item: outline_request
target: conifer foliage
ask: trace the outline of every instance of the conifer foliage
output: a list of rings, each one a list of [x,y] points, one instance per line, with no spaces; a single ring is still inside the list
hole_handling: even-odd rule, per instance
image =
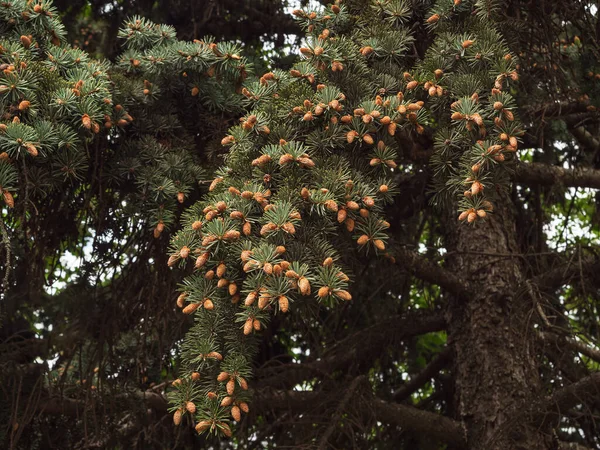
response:
[[[128,448],[265,447],[534,450],[598,447],[599,374],[598,333],[600,195],[591,190],[600,188],[598,11],[590,2],[505,0],[333,0],[292,12],[304,35],[294,66],[270,66],[244,55],[244,43],[216,42],[213,38],[179,41],[173,28],[138,16],[128,18],[119,30],[120,48],[114,61],[98,61],[68,44],[57,12],[49,1],[14,0],[0,3],[0,391],[1,442],[8,448]],[[241,8],[224,14],[232,24]],[[65,258],[70,253],[82,262],[76,267]]]
[[[176,39],[174,30],[135,16],[124,23],[121,32],[124,50],[116,63],[94,60],[84,51],[68,45],[58,13],[49,1],[35,2],[19,0],[0,4],[0,185],[0,273],[0,315],[3,337],[13,341],[31,317],[77,314],[90,323],[121,309],[109,326],[118,328],[138,316],[134,309],[124,306],[118,285],[138,285],[140,273],[157,277],[168,286],[168,278],[160,279],[160,270],[147,269],[147,258],[161,257],[168,239],[162,233],[177,228],[183,202],[199,193],[199,183],[206,179],[205,170],[213,155],[197,151],[208,147],[213,134],[225,129],[232,113],[241,110],[240,85],[252,68],[240,54],[240,46],[208,39],[186,43]],[[79,271],[80,280],[53,296],[43,290],[52,284],[59,257],[68,249],[79,256],[82,245],[92,245],[92,257]],[[73,382],[69,351],[57,353],[59,374],[45,383],[34,384],[31,392],[48,394],[60,380]],[[4,385],[19,381],[13,362],[9,357],[1,371]],[[144,282],[136,293],[152,300],[161,287]],[[88,326],[92,346],[103,350],[105,343],[94,334],[106,324]],[[16,412],[22,427],[13,429],[10,440],[17,439],[32,418]],[[127,383],[123,377],[115,384],[95,372],[90,374],[98,387]],[[34,314],[27,313],[32,297],[48,299]],[[0,415],[7,420],[13,413],[6,401]],[[121,337],[130,347],[133,328]],[[211,120],[213,129],[207,131],[202,127]],[[55,330],[61,338],[70,332]],[[147,255],[140,265],[139,255]],[[53,345],[44,352],[54,353]],[[162,295],[156,297],[160,308]],[[85,370],[80,360],[78,370]]]
[[[156,237],[166,226],[174,224],[175,202],[181,203],[203,177],[198,158],[192,154],[193,136],[199,127],[185,127],[192,116],[236,109],[234,81],[239,82],[245,78],[247,70],[236,46],[209,41],[192,43],[178,42],[172,27],[156,25],[136,16],[127,22],[121,32],[127,51],[122,54],[116,67],[90,59],[86,53],[64,44],[63,28],[50,2],[36,3],[17,0],[0,8],[6,28],[2,45],[3,74],[0,87],[3,111],[0,181],[5,203],[10,207],[14,206],[18,170],[27,178],[24,203],[29,195],[48,195],[68,181],[83,181],[88,170],[90,155],[95,149],[108,164],[109,172],[101,175],[117,186],[133,179],[137,185],[137,201],[142,200],[149,206]],[[178,103],[182,96],[188,101]],[[134,117],[140,118],[133,127]]]
[[[395,261],[394,244],[388,239],[385,208],[398,192],[394,177],[412,171],[395,163],[404,139],[434,141],[435,199],[447,205],[457,201],[461,222],[480,222],[493,211],[494,191],[508,187],[507,164],[514,160],[521,128],[508,87],[518,79],[515,59],[494,26],[493,17],[470,4],[439,2],[424,20],[434,40],[423,59],[416,61],[407,54],[414,40],[405,23],[415,12],[403,1],[337,2],[317,11],[297,10],[293,12],[306,32],[306,45],[300,49],[303,58],[289,71],[275,70],[245,84],[242,90],[248,111],[221,141],[229,150],[224,165],[210,186],[210,194],[185,212],[184,227],[172,240],[169,264],[189,270],[181,285],[177,304],[184,314],[195,314],[196,324],[182,343],[184,371],[171,396],[176,423],[192,401],[197,430],[231,434],[229,419],[240,420],[240,411],[247,411],[249,401],[248,380],[257,337],[273,315],[292,314],[303,304],[316,301],[329,308],[352,299],[347,247]]]

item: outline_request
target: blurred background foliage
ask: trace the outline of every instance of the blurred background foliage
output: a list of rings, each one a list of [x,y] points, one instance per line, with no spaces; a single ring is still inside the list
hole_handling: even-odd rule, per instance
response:
[[[115,58],[119,51],[118,30],[123,20],[134,15],[139,15],[155,22],[174,26],[179,39],[191,41],[209,35],[219,40],[243,42],[248,56],[264,63],[268,59],[282,65],[289,65],[294,61],[289,51],[292,46],[296,44],[300,33],[300,29],[289,13],[291,9],[309,1],[273,0],[168,0],[164,1],[152,0],[59,0],[54,2],[61,14],[68,31],[69,41],[96,57]]]

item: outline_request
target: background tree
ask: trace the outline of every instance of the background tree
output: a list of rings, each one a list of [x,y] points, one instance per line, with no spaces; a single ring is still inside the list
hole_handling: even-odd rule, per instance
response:
[[[233,104],[246,107],[241,120],[223,139],[228,155],[203,199],[186,210],[168,253],[174,279],[165,271],[166,257],[138,251],[160,219],[141,202],[138,208],[148,225],[115,260],[116,281],[92,283],[100,322],[90,321],[90,304],[56,308],[80,287],[74,282],[44,305],[48,322],[84,331],[79,339],[52,340],[53,350],[71,353],[48,378],[37,378],[44,366],[34,363],[39,338],[29,339],[35,350],[28,353],[13,336],[5,344],[11,397],[6,441],[11,445],[50,446],[49,429],[67,430],[60,445],[165,447],[201,447],[218,438],[222,446],[336,448],[597,448],[598,376],[597,317],[598,283],[598,216],[593,189],[599,189],[597,126],[597,10],[591,5],[568,2],[448,1],[413,4],[401,1],[354,1],[294,13],[307,33],[302,60],[290,72],[274,70],[240,84],[238,53],[200,43],[193,44],[229,65],[229,82],[211,85],[200,55],[186,77],[181,66],[191,56],[192,44],[151,42],[164,34],[131,20],[122,33],[131,40],[120,69],[132,72],[114,86],[138,83],[128,102],[119,100],[134,118],[126,133],[137,125],[159,140],[144,118],[145,89],[156,88],[160,106],[172,104],[179,120],[193,137],[210,127],[209,116],[195,121],[194,93],[205,99],[218,86],[241,92]],[[178,305],[196,319],[185,339],[173,344],[182,332],[173,322],[173,279],[180,280]],[[135,132],[120,143],[133,157],[140,138]],[[132,216],[124,204],[107,214],[113,220]],[[197,139],[191,156],[200,155],[207,171],[215,160],[200,152]],[[171,415],[166,416],[165,382],[179,376],[167,391]],[[99,258],[90,272],[96,274],[106,261]],[[115,313],[104,318],[107,305],[114,305]],[[25,304],[19,313],[40,310]],[[107,325],[107,338],[94,342]],[[176,207],[170,227],[178,228]],[[14,278],[17,289],[29,278]],[[166,242],[166,233],[151,242]],[[162,282],[148,283],[149,274]]]
[[[272,57],[286,58],[286,46],[300,33],[300,29],[286,11],[290,6],[288,1],[261,0],[257,1],[209,0],[175,1],[133,0],[125,1],[87,0],[67,1],[59,0],[54,4],[63,15],[63,19],[73,43],[91,52],[113,59],[117,56],[120,48],[117,37],[120,24],[127,18],[138,14],[157,23],[164,23],[175,27],[179,38],[185,40],[201,39],[209,34],[219,40],[238,40],[243,43],[248,54],[263,55],[267,53]]]

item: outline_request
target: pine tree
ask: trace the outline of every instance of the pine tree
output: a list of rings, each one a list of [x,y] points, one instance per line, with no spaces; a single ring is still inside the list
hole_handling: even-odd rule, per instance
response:
[[[4,95],[2,181],[15,206],[1,210],[4,291],[7,318],[0,330],[0,372],[6,400],[0,402],[0,415],[8,425],[0,435],[6,447],[255,448],[548,449],[597,448],[598,379],[598,195],[588,188],[599,189],[597,11],[588,3],[499,0],[344,0],[293,12],[306,34],[297,63],[289,70],[250,65],[241,45],[204,39],[190,42],[176,40],[174,28],[130,17],[119,32],[125,50],[113,65],[67,46],[56,13],[47,2],[7,2],[1,5],[4,73],[31,87],[31,99]],[[63,127],[75,137],[69,150],[81,163],[64,175],[63,148],[49,138]],[[60,260],[65,251],[81,256],[82,266],[71,270]],[[45,289],[55,275],[67,286],[52,293]],[[54,105],[62,88],[70,101]],[[10,139],[16,130],[28,131],[20,141]]]
[[[228,415],[239,421],[238,402],[248,403],[247,381],[257,337],[273,315],[292,313],[316,301],[329,308],[353,298],[348,288],[354,271],[347,247],[396,261],[395,244],[389,240],[384,210],[398,192],[395,178],[412,170],[396,163],[403,142],[433,140],[432,168],[435,172],[435,203],[458,204],[459,220],[472,224],[483,221],[494,209],[495,192],[508,188],[508,175],[522,132],[509,86],[518,79],[515,59],[494,26],[493,16],[482,10],[473,17],[469,5],[439,3],[429,11],[426,21],[434,40],[423,59],[415,62],[406,54],[414,39],[404,24],[414,12],[404,1],[369,2],[337,2],[319,11],[293,11],[306,33],[306,45],[299,49],[304,58],[289,71],[273,70],[242,88],[249,111],[221,142],[229,147],[226,162],[211,185],[209,195],[185,212],[184,227],[172,240],[169,263],[192,271],[182,282],[178,304],[185,314],[195,314],[196,323],[183,344],[184,375],[172,395],[173,409],[178,415],[191,400],[198,408],[194,417],[201,425],[197,430],[229,433]],[[200,384],[190,378],[195,371],[201,374]]]

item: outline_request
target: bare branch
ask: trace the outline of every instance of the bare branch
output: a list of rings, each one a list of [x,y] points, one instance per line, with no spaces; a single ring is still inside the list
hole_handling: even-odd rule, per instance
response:
[[[560,442],[559,445],[558,450],[592,450],[591,448],[575,443]]]
[[[582,342],[570,337],[557,335],[557,334],[545,332],[540,332],[538,335],[542,341],[553,343],[557,346],[561,347],[565,346],[570,348],[575,351],[584,355],[595,361],[600,363],[600,351],[586,345]]]
[[[258,378],[263,378],[259,383],[264,386],[274,386],[291,388],[309,378],[317,376],[327,376],[339,370],[349,371],[353,366],[372,365],[378,354],[377,351],[386,348],[393,343],[409,337],[444,330],[446,325],[444,318],[440,315],[430,314],[420,314],[414,313],[401,316],[395,316],[369,327],[363,329],[351,335],[339,342],[328,352],[324,358],[313,362],[301,364],[288,364],[262,368],[257,371]]]
[[[541,289],[546,291],[556,289],[564,285],[586,276],[595,277],[600,270],[600,259],[596,256],[589,256],[580,259],[575,258],[543,274],[539,275],[532,279],[532,283],[536,284]]]
[[[588,168],[565,169],[561,167],[540,163],[518,163],[514,177],[515,181],[525,184],[538,184],[547,185],[560,184],[570,187],[585,187],[589,188],[600,189],[600,170],[596,170]]]
[[[421,410],[417,408],[400,404],[393,404],[377,398],[373,402],[373,406],[377,420],[390,424],[397,425],[404,429],[416,432],[425,433],[441,441],[460,447],[465,446],[466,439],[460,423],[444,416],[430,412]]]
[[[50,397],[40,403],[39,412],[45,414],[56,415],[77,416],[81,415],[89,404],[82,400],[74,399],[63,397]],[[168,406],[167,400],[160,394],[150,391],[134,391],[117,395],[115,398],[128,399],[145,402],[147,406],[160,413],[166,413]]]
[[[600,149],[600,141],[596,138],[583,126],[577,126],[570,129],[571,134],[575,137],[579,144],[583,146],[587,150],[591,152],[598,152]]]
[[[555,420],[570,409],[580,404],[587,404],[600,400],[600,372],[595,373],[565,387],[555,391],[551,397],[543,402],[534,404],[532,411],[534,411],[533,423],[537,426]]]
[[[318,447],[319,450],[326,450],[328,447],[328,441],[331,436],[337,427],[347,405],[356,390],[360,384],[366,381],[366,377],[362,375],[355,378],[350,385],[341,401],[340,401],[329,426],[321,438]]]
[[[452,358],[452,350],[449,348],[445,348],[418,374],[409,381],[408,383],[401,387],[392,394],[395,401],[400,402],[408,397],[427,383],[441,370],[446,367]]]
[[[396,251],[396,262],[411,272],[414,276],[432,284],[437,285],[451,293],[460,296],[464,296],[469,295],[470,289],[467,281],[463,280],[456,274],[447,270],[419,254],[403,248]]]
[[[441,415],[409,406],[387,402],[375,397],[369,396],[365,398],[374,414],[374,418],[378,421],[398,426],[405,430],[420,433],[426,433],[444,442],[458,446],[464,446],[465,440],[460,423]],[[313,391],[287,391],[264,389],[256,397],[258,405],[273,409],[286,409],[300,411],[308,411],[317,402],[324,397],[321,393]],[[355,381],[357,385],[363,377],[358,377]]]
[[[597,372],[557,391],[553,394],[549,404],[560,412],[574,407],[579,404],[587,402],[591,400],[599,398],[600,394],[600,372]]]
[[[577,101],[559,101],[561,102],[552,101],[551,102],[539,105],[535,105],[524,109],[527,113],[533,116],[538,116],[545,119],[554,119],[561,118],[565,116],[580,113],[590,113],[587,107],[588,103]]]

